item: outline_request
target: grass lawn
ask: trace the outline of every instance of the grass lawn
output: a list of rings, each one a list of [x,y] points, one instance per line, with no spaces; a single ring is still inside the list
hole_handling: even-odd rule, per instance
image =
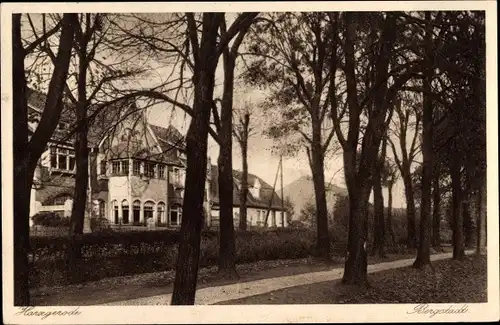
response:
[[[433,268],[422,271],[408,267],[377,272],[369,275],[370,288],[362,288],[358,286],[343,285],[340,281],[323,282],[310,285],[293,287],[268,293],[220,303],[225,305],[240,304],[362,304],[385,303],[475,303],[487,301],[487,263],[486,256],[477,257],[471,256],[461,261],[455,261],[450,259],[433,262]]]

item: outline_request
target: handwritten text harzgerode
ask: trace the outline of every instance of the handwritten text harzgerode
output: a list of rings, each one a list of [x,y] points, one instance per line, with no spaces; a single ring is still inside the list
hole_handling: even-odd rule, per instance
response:
[[[27,307],[21,307],[19,312],[14,315],[21,316],[40,317],[41,319],[45,319],[49,317],[56,316],[76,316],[82,314],[78,307],[72,310],[46,310],[36,307],[31,306]]]

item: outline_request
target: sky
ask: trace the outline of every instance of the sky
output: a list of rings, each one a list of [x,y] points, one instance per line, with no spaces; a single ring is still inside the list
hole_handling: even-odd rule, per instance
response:
[[[271,151],[273,141],[261,134],[257,134],[249,140],[248,160],[249,172],[260,177],[272,186],[274,182],[278,168],[280,156]],[[181,133],[186,134],[189,124],[189,117],[183,112],[177,109],[173,110],[171,105],[163,103],[149,108],[148,117],[150,123],[166,127],[171,124],[179,129]],[[283,158],[283,181],[284,187],[303,176],[311,176],[312,174],[308,163],[306,153],[300,152],[294,157]],[[341,187],[345,187],[343,172],[343,166],[342,151],[339,152],[326,158],[325,165],[325,181]],[[235,97],[235,106],[250,99],[256,106],[265,98],[265,94],[257,90],[251,89],[247,87],[241,87]],[[397,181],[393,189],[393,208],[406,207],[404,195],[404,186],[401,180]],[[233,139],[233,169],[237,169],[241,170],[242,166],[241,152],[237,142]],[[219,150],[218,146],[213,139],[209,136],[208,147],[208,156],[210,157],[212,164],[216,163],[219,154]],[[385,204],[387,205],[388,192],[386,188],[383,191]],[[279,178],[276,186],[279,187]],[[332,141],[338,141],[335,137]],[[369,200],[373,202],[372,196]]]
[[[272,186],[277,173],[280,157],[271,150],[274,141],[262,135],[262,128],[271,121],[265,120],[253,121],[257,126],[261,126],[256,135],[249,140],[248,157],[249,172],[260,177]],[[175,125],[184,135],[189,125],[189,117],[183,112],[178,109],[172,109],[172,105],[164,103],[153,106],[149,109],[148,116],[150,123],[162,126]],[[283,157],[283,185],[286,186],[301,177],[312,175],[307,158],[306,153],[301,151],[295,157]],[[234,107],[238,107],[249,100],[259,111],[259,105],[266,99],[266,91],[254,88],[241,82],[235,81]],[[343,166],[342,151],[340,150],[334,155],[327,156],[325,160],[325,182],[346,188],[343,173]],[[401,180],[398,180],[393,189],[393,207],[406,207],[404,195],[404,186]],[[220,60],[216,74],[216,87],[214,93],[214,98],[221,97],[223,78],[222,64]],[[216,163],[219,152],[218,144],[209,136],[208,149],[208,154],[213,165]],[[233,139],[233,169],[242,169],[241,152],[237,142]],[[237,77],[243,70],[240,64],[234,73]],[[388,189],[383,189],[385,203],[387,206]],[[145,84],[155,84],[155,80],[147,80]],[[158,71],[157,76],[166,75],[166,69],[164,73]],[[373,194],[369,199],[373,203]],[[389,149],[388,156],[393,156]],[[280,184],[278,178],[277,187]],[[333,142],[337,141],[335,136]]]
[[[261,115],[251,119],[251,123],[256,127],[256,134],[249,140],[248,155],[249,172],[262,178],[269,184],[273,184],[277,173],[280,157],[271,150],[274,141],[262,135],[263,128],[273,122]],[[147,114],[148,119],[151,124],[167,127],[170,123],[177,128],[182,134],[186,134],[189,124],[189,115],[167,103],[160,103],[148,108]],[[296,157],[283,157],[283,184],[286,186],[302,176],[312,176],[305,152],[296,153]],[[257,112],[263,112],[259,109],[266,96],[266,91],[257,89],[244,84],[240,81],[235,81],[234,107],[238,107],[249,101],[255,107]],[[343,164],[342,153],[340,149],[335,155],[327,155],[325,162],[325,182],[345,187],[343,176]],[[161,84],[170,73],[172,68],[164,65],[156,67],[147,77],[132,81],[136,86],[147,88]],[[405,207],[404,192],[404,187],[400,179],[393,188],[393,207]],[[214,98],[221,97],[223,79],[222,62],[219,62],[216,74],[216,87],[214,93]],[[208,149],[208,154],[213,165],[216,163],[219,152],[218,144],[209,136]],[[241,152],[236,140],[233,140],[233,169],[241,169],[242,163]],[[235,71],[236,76],[243,72],[240,64]],[[387,189],[384,189],[385,204],[387,204]],[[392,156],[390,149],[387,156]],[[278,178],[277,187],[280,184]],[[334,137],[333,142],[338,140]]]

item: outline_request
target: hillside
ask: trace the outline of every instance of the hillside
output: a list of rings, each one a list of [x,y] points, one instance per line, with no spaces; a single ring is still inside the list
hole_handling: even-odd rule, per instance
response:
[[[313,204],[315,200],[314,193],[314,187],[312,177],[308,176],[303,176],[283,188],[284,197],[289,199],[294,205],[294,209],[293,220],[298,220],[302,209],[309,202]],[[332,184],[327,184],[327,189],[326,193],[327,199],[327,207],[330,212],[333,208],[336,198],[340,196],[347,196],[347,190]]]

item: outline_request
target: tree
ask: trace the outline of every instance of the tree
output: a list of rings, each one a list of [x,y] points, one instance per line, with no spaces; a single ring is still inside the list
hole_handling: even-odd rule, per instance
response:
[[[220,218],[219,257],[219,273],[226,278],[239,278],[236,269],[236,254],[233,215],[233,179],[232,156],[233,114],[234,76],[236,64],[236,60],[238,56],[238,50],[248,30],[253,19],[256,15],[252,14],[245,25],[241,27],[234,41],[231,46],[225,46],[222,51],[223,64],[224,70],[224,85],[219,126],[218,130],[220,149],[218,161],[219,178]],[[221,37],[225,37],[227,33],[225,18],[220,24]],[[247,182],[247,176],[244,171],[243,177]],[[217,111],[214,106],[213,112],[215,117]],[[244,214],[246,224],[246,204]]]
[[[382,188],[384,186],[388,183],[389,173],[391,172],[386,160],[387,136],[384,136],[381,146],[381,151],[380,155],[373,163],[373,182],[374,204],[374,231],[373,254],[377,254],[381,257],[385,256],[384,246],[385,244],[385,232],[384,203]],[[389,114],[388,122],[391,119],[392,111]],[[392,204],[392,195],[390,199]]]
[[[425,12],[425,19],[428,23],[425,30],[424,43],[426,53],[423,65],[423,72],[424,76],[423,83],[423,102],[422,125],[422,154],[423,158],[422,171],[422,198],[420,208],[420,237],[416,260],[413,265],[415,268],[423,268],[430,264],[430,247],[431,215],[431,187],[433,167],[433,102],[430,94],[434,68],[434,57],[435,50],[432,43],[432,39],[431,14],[430,12]]]
[[[248,83],[270,88],[270,94],[266,101],[265,112],[269,113],[271,124],[265,134],[278,142],[299,135],[300,139],[292,146],[289,141],[279,148],[281,154],[296,155],[301,149],[305,148],[313,177],[316,208],[317,228],[317,236],[316,255],[325,260],[330,260],[330,244],[328,226],[324,170],[325,155],[330,146],[335,133],[332,127],[328,127],[328,113],[332,96],[328,96],[328,83],[333,88],[331,75],[336,75],[337,66],[328,63],[337,62],[336,56],[338,40],[336,12],[331,14],[332,23],[327,25],[328,15],[320,12],[308,13],[269,13],[261,23],[256,24],[251,35],[252,44],[248,54],[254,58],[246,75]],[[330,61],[329,56],[335,58]]]
[[[53,28],[28,45],[23,45],[23,38],[21,28],[21,14],[14,14],[12,25],[13,51],[13,96],[13,124],[15,132],[14,143],[14,197],[14,306],[26,306],[30,304],[28,254],[29,248],[29,206],[32,183],[36,165],[58,123],[63,106],[63,99],[64,85],[67,77],[74,33],[77,22],[76,14],[64,14],[60,22]],[[60,33],[57,54],[48,89],[47,97],[40,122],[31,138],[28,137],[28,129],[27,82],[26,77],[30,72],[25,70],[25,61],[28,55],[32,53],[34,49],[51,36],[56,34],[60,29]]]
[[[419,105],[415,102],[416,98],[408,96],[406,101],[400,100],[395,107],[396,116],[397,118],[393,123],[393,131],[390,133],[395,136],[399,141],[399,148],[402,154],[399,154],[393,141],[389,137],[388,141],[392,149],[394,159],[402,177],[405,189],[407,222],[407,243],[409,247],[416,247],[416,215],[414,192],[414,188],[411,175],[412,164],[418,153],[417,141],[420,129],[421,115],[421,110]],[[407,137],[410,130],[414,132],[409,149],[408,148]],[[413,123],[409,122],[413,119]]]
[[[470,183],[471,175],[480,175],[483,164],[484,150],[485,150],[483,129],[484,77],[484,16],[481,12],[438,12],[431,21],[432,15],[427,13],[425,19],[414,18],[419,28],[426,33],[424,49],[427,74],[424,79],[423,87],[416,87],[417,91],[422,93],[427,100],[433,102],[432,117],[427,117],[427,130],[439,130],[440,136],[433,139],[436,143],[431,151],[430,136],[424,136],[424,150],[431,156],[439,152],[441,167],[448,165],[452,186],[452,215],[454,251],[454,259],[461,259],[464,255],[464,226],[463,201],[466,201],[477,186]],[[430,181],[432,169],[428,168],[422,172],[422,205],[425,209],[421,223],[421,234],[430,227],[428,215],[430,214]],[[472,56],[469,50],[473,48],[479,51]],[[425,235],[423,244],[427,245],[429,236]],[[439,53],[450,53],[445,57]]]
[[[395,236],[393,228],[392,208],[393,196],[393,187],[398,178],[397,167],[393,161],[386,160],[385,171],[387,172],[385,180],[386,180],[385,184],[388,190],[388,196],[387,219],[387,228],[392,244],[395,244],[396,242]]]
[[[172,302],[173,305],[194,305],[200,249],[201,231],[203,219],[203,203],[207,164],[207,145],[210,116],[214,102],[213,97],[215,77],[215,72],[220,54],[224,51],[228,43],[243,29],[247,28],[251,24],[257,13],[244,13],[239,15],[221,39],[217,42],[218,31],[225,14],[215,13],[202,13],[201,35],[200,39],[197,24],[193,13],[186,13],[187,23],[188,23],[187,32],[194,59],[193,72],[194,94],[193,113],[186,138],[187,148],[187,159],[186,186],[183,205],[184,217],[181,226],[181,234]]]
[[[347,12],[343,14],[345,26],[343,48],[345,59],[344,73],[346,82],[347,100],[349,115],[347,137],[342,132],[336,107],[332,106],[332,119],[337,136],[343,148],[344,165],[345,177],[349,195],[350,208],[348,242],[348,250],[349,254],[346,262],[343,283],[352,284],[367,284],[367,261],[366,250],[368,201],[371,190],[373,169],[372,162],[377,159],[381,141],[386,132],[388,122],[386,120],[388,108],[392,106],[397,92],[413,75],[412,64],[389,71],[389,63],[393,60],[392,56],[397,37],[398,25],[396,13],[355,13]],[[358,84],[356,50],[374,51],[376,55],[367,55],[365,64],[372,70],[373,77],[364,92],[360,94]],[[368,110],[366,127],[364,127],[359,164],[356,164],[356,159],[361,126],[361,115],[364,109]],[[372,31],[359,33],[357,38],[355,30]],[[392,85],[387,82],[390,76],[393,80]],[[380,39],[376,39],[380,27]],[[360,101],[362,94],[364,98]]]
[[[242,158],[242,177],[240,183],[239,199],[240,205],[239,209],[240,213],[239,229],[242,231],[247,231],[247,208],[248,186],[248,144],[249,140],[255,133],[255,129],[251,122],[252,115],[255,115],[255,110],[248,101],[239,109],[234,110],[233,117],[236,121],[233,126],[233,136],[236,138],[241,150]]]

